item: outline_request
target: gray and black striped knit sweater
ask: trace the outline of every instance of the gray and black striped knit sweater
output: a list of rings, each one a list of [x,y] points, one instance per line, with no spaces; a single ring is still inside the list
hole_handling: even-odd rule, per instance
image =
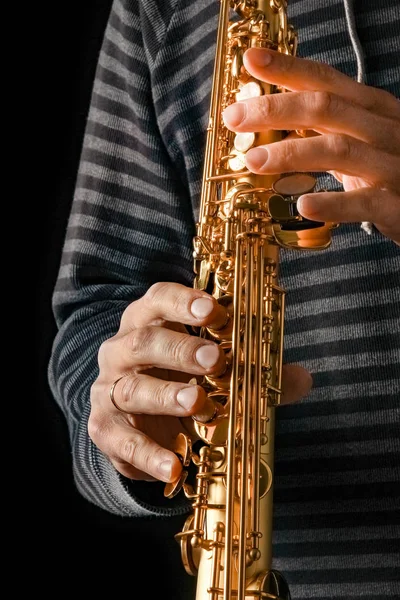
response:
[[[114,0],[97,69],[74,200],[54,296],[54,312],[59,327],[49,367],[49,383],[69,425],[75,482],[83,496],[106,511],[127,517],[180,515],[190,509],[182,497],[164,502],[159,484],[129,483],[120,476],[87,437],[90,386],[98,374],[97,354],[100,343],[116,333],[123,310],[157,281],[175,281],[192,286],[192,240],[198,207],[219,5],[217,0]],[[294,600],[377,599],[393,598],[400,593],[397,546],[400,539],[400,448],[399,437],[400,359],[400,249],[374,229],[370,236],[357,224],[338,227],[330,250],[313,253],[282,252],[282,285],[287,291],[285,362],[298,362],[313,373],[314,388],[300,405],[279,408],[277,425],[274,542],[275,566],[286,575]],[[331,64],[355,79],[362,73],[365,82],[400,96],[399,40],[400,10],[399,0],[354,0],[353,6],[341,0],[290,0],[289,17],[299,33],[299,55]],[[335,180],[325,177],[324,185],[333,188]]]

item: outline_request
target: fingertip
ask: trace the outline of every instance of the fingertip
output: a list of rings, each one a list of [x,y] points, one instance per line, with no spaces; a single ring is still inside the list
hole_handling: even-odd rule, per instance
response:
[[[198,411],[202,410],[207,401],[207,397],[205,392],[203,388],[195,383],[181,389],[177,394],[176,399],[179,405],[186,411],[187,415],[191,415]]]
[[[226,310],[222,305],[218,303],[216,299],[211,296],[203,296],[199,297],[196,297],[192,302],[190,306],[190,312],[198,321],[200,325],[211,325],[217,328],[223,324],[226,320]]]
[[[158,466],[158,478],[162,481],[166,483],[170,483],[178,479],[182,471],[182,464],[177,455],[172,453],[171,459],[167,459],[162,461]]]
[[[195,360],[198,366],[200,366],[207,373],[215,373],[218,368],[219,368],[222,356],[221,355],[221,350],[218,345],[212,342],[202,343],[197,349],[195,355]]]
[[[263,173],[267,165],[269,157],[269,153],[267,147],[257,147],[249,150],[246,155],[245,160],[246,165],[249,170],[255,173]]]
[[[303,195],[298,198],[297,203],[297,209],[300,215],[308,219],[317,221],[323,219],[323,215],[321,213],[321,208],[323,208],[323,199],[319,193],[315,193],[313,194]]]
[[[307,205],[309,202],[309,198],[307,195],[303,195],[298,198],[296,206],[299,213],[303,216],[307,216]]]
[[[269,49],[261,48],[249,48],[244,54],[243,59],[245,68],[250,71],[252,68],[263,67],[270,65],[273,59],[273,53]]]
[[[281,404],[288,404],[298,402],[309,394],[313,385],[313,380],[311,374],[304,368],[299,365],[283,365],[283,376],[282,389]]]
[[[198,320],[202,320],[211,315],[214,310],[214,302],[212,298],[207,296],[203,296],[194,299],[191,304],[190,310],[192,315]]]

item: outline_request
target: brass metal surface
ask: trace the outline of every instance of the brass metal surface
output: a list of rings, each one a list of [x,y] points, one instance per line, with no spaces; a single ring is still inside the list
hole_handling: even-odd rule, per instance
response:
[[[215,63],[198,224],[194,245],[194,288],[208,291],[228,309],[228,321],[218,332],[202,328],[200,335],[220,343],[226,355],[227,369],[222,377],[206,377],[201,383],[217,407],[214,417],[209,423],[194,422],[195,431],[204,443],[198,456],[191,454],[197,468],[196,483],[193,489],[181,480],[169,485],[167,494],[175,494],[181,486],[192,501],[193,511],[182,532],[176,536],[181,545],[183,562],[187,571],[197,576],[196,600],[245,600],[267,598],[275,600],[290,600],[290,594],[283,576],[272,569],[272,531],[275,411],[281,400],[282,361],[284,338],[284,290],[278,285],[280,250],[287,248],[321,250],[330,245],[332,224],[307,221],[296,210],[296,199],[303,193],[313,192],[315,180],[308,174],[254,175],[245,169],[243,159],[250,147],[282,140],[288,132],[276,131],[235,135],[224,126],[221,112],[236,100],[254,96],[285,92],[271,85],[254,79],[244,68],[243,55],[249,47],[265,47],[289,54],[296,53],[297,35],[287,21],[285,0],[221,0]],[[178,452],[180,456],[188,455],[181,439]],[[231,19],[232,8],[239,18]]]

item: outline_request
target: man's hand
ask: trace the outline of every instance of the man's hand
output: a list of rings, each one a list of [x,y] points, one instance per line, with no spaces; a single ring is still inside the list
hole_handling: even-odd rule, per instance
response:
[[[173,440],[179,432],[186,432],[179,418],[195,415],[204,421],[211,418],[215,409],[201,386],[189,384],[191,377],[222,373],[226,365],[224,353],[216,343],[189,334],[184,326],[222,326],[226,320],[226,311],[213,298],[204,292],[173,283],[157,283],[145,295],[127,308],[121,319],[119,332],[101,346],[98,357],[100,373],[91,390],[91,412],[88,425],[89,436],[120,473],[131,479],[173,481],[178,478],[182,468],[180,461],[171,450]],[[293,402],[308,394],[311,387],[311,376],[300,366],[286,365],[283,370],[283,403]]]
[[[345,192],[314,193],[302,196],[298,202],[298,210],[303,216],[318,221],[343,222],[370,221],[386,236],[400,245],[400,102],[388,92],[360,84],[327,65],[283,54],[267,49],[251,48],[244,54],[244,64],[249,73],[259,80],[284,87],[293,93],[266,95],[234,103],[224,110],[224,120],[227,127],[236,132],[254,132],[271,129],[296,130],[312,130],[320,135],[302,138],[291,135],[286,140],[250,149],[246,155],[246,167],[256,174],[271,174],[304,171],[326,171],[332,173],[343,185]]]

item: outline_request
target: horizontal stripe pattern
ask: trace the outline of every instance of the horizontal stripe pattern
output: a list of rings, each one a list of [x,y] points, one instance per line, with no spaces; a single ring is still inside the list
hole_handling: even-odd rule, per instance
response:
[[[98,374],[97,353],[101,343],[116,332],[124,309],[159,279],[192,285],[192,243],[198,211],[214,55],[218,7],[216,0],[114,0],[98,63],[71,213],[53,303],[58,329],[49,366],[49,383],[69,426],[75,483],[82,496],[109,512],[129,517],[179,515],[188,511],[188,503],[181,495],[166,503],[158,484],[130,483],[120,476],[87,437],[87,422],[90,410],[90,386]],[[281,252],[281,284],[287,295],[284,360],[304,365],[313,375],[313,388],[309,396],[296,406],[281,406],[277,411],[275,482],[274,564],[288,579],[292,600],[362,600],[383,600],[400,594],[398,553],[400,496],[399,382],[400,364],[400,250],[375,230],[370,237],[355,223],[333,230],[331,247],[323,252]],[[341,0],[290,0],[288,15],[299,34],[299,55],[328,63],[354,78],[358,70]],[[398,0],[354,0],[355,21],[365,57],[366,82],[400,96],[400,77],[398,59],[400,12]],[[341,189],[331,175],[318,174],[318,188]]]

